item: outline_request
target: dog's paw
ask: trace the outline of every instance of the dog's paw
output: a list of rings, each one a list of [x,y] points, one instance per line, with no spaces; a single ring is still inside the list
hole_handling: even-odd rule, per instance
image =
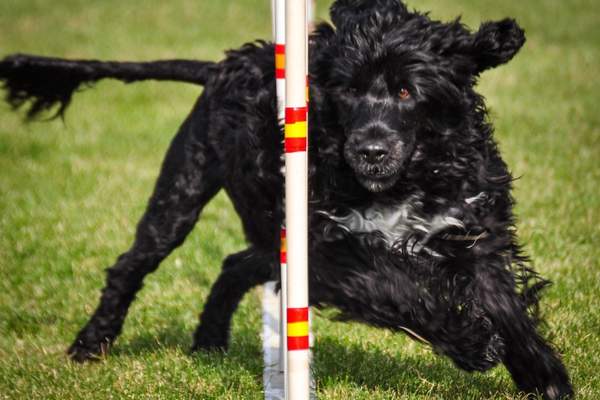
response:
[[[227,335],[219,334],[207,330],[200,327],[196,332],[194,336],[194,341],[191,349],[191,353],[200,351],[209,352],[223,352],[227,351],[228,345],[228,339]]]
[[[567,373],[560,360],[552,354],[546,354],[546,359],[547,363],[542,365],[545,369],[539,369],[540,365],[528,364],[529,368],[521,374],[521,378],[525,377],[528,379],[535,378],[531,380],[519,387],[523,392],[528,393],[527,399],[539,399],[540,397],[545,400],[562,400],[573,399],[575,395]]]
[[[542,394],[542,398],[545,400],[565,400],[574,398],[574,393],[572,388],[568,382],[564,383],[551,384],[546,387],[545,388]]]
[[[107,341],[92,344],[84,342],[81,338],[77,338],[73,344],[68,348],[67,353],[68,357],[73,361],[81,363],[92,361],[98,361],[106,357],[109,351],[110,343]]]

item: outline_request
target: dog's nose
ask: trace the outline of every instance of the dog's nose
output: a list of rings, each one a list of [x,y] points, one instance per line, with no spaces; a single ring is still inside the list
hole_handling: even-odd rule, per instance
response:
[[[361,158],[365,161],[371,164],[376,164],[382,162],[388,154],[388,150],[383,142],[377,141],[370,141],[359,145],[357,150]]]

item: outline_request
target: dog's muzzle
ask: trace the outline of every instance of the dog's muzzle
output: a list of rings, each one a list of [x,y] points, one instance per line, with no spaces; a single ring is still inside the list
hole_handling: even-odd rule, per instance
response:
[[[381,192],[393,186],[397,180],[399,176],[400,163],[395,160],[392,146],[383,140],[365,140],[358,143],[349,145],[346,149],[346,159],[354,170],[358,180],[367,190],[374,192]]]

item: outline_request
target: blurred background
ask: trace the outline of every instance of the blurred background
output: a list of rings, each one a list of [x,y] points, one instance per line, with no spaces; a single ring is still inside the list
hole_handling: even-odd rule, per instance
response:
[[[146,82],[130,86],[108,81],[77,95],[64,121],[23,123],[21,114],[11,112],[4,103],[0,107],[0,399],[157,398],[161,399],[262,399],[262,364],[260,332],[260,290],[248,294],[235,317],[229,355],[187,355],[199,311],[225,255],[245,247],[238,220],[223,193],[208,206],[191,237],[147,281],[108,360],[91,365],[71,365],[63,353],[96,305],[105,270],[129,245],[169,142],[202,89],[184,84]],[[482,76],[479,89],[487,99],[502,152],[515,176],[520,236],[538,271],[555,282],[542,301],[547,323],[543,329],[563,354],[581,399],[596,399],[600,390],[600,296],[600,78],[600,13],[598,0],[502,0],[451,0],[442,2],[410,0],[409,6],[446,20],[462,15],[464,22],[475,29],[483,20],[513,17],[526,29],[527,44],[512,62]],[[64,57],[133,60],[172,58],[221,59],[224,50],[271,35],[269,0],[177,0],[165,1],[4,0],[0,2],[0,58],[15,51]],[[429,348],[387,331],[327,320],[332,311],[319,311],[314,328],[316,338],[314,370],[320,399],[519,399],[507,372],[501,367],[487,374],[469,374],[456,370],[448,360],[435,356]],[[317,0],[317,19],[326,19],[330,1]]]

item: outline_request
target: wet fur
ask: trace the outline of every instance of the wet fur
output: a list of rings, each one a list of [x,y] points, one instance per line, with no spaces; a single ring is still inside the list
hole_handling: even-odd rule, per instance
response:
[[[430,343],[437,352],[451,358],[457,366],[468,371],[484,371],[502,362],[507,367],[519,389],[553,400],[572,395],[568,375],[555,349],[537,332],[539,293],[547,283],[534,272],[518,244],[513,214],[512,179],[494,141],[483,98],[473,90],[479,73],[509,61],[526,41],[523,32],[513,19],[485,23],[473,33],[458,21],[447,23],[430,20],[426,15],[408,11],[398,0],[337,0],[330,10],[334,26],[323,22],[311,38],[310,63],[310,300],[313,305],[339,308],[341,317],[396,331],[404,331]],[[76,361],[86,361],[105,353],[120,332],[128,309],[143,281],[175,247],[179,246],[194,226],[204,205],[223,187],[241,218],[249,248],[227,258],[206,302],[194,338],[193,350],[227,349],[232,314],[245,293],[254,286],[278,277],[279,228],[283,219],[282,132],[276,113],[272,43],[257,42],[229,52],[220,63],[185,64],[186,70],[166,76],[170,79],[205,84],[205,90],[168,149],[156,187],[138,227],[134,243],[109,270],[98,308],[67,352]],[[0,63],[0,74],[10,103],[17,108],[32,100],[30,118],[57,104],[62,114],[77,86],[107,77],[129,81],[118,64],[102,76],[97,65],[68,64],[71,72],[21,56],[19,66],[10,57]],[[387,149],[381,161],[367,162],[360,149],[368,140]],[[148,65],[140,79],[156,79],[162,75]],[[410,88],[410,101],[399,100],[396,93],[403,87]]]

